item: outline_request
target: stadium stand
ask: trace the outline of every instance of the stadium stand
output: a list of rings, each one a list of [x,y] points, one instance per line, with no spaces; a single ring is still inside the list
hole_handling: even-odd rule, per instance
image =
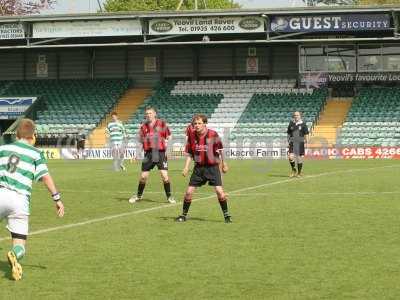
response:
[[[46,140],[50,143],[60,137],[69,137],[82,132],[87,133],[93,129],[115,105],[122,94],[130,85],[130,80],[124,79],[96,79],[94,80],[39,80],[15,81],[3,82],[3,89],[1,93],[4,96],[38,96],[42,97],[43,104],[41,109],[36,112],[36,122],[37,126],[38,140]]]
[[[357,97],[354,100],[340,134],[340,144],[345,145],[387,146],[396,146],[400,145],[400,133],[399,129],[400,121],[400,88],[361,88]]]
[[[211,116],[209,121],[214,127],[224,123],[226,127],[233,128],[238,121],[242,113],[251,99],[254,93],[285,93],[298,92],[299,90],[295,88],[296,80],[285,80],[226,80],[204,81],[197,81],[179,82],[172,92],[173,94],[204,93],[211,92],[217,94],[223,94],[223,98],[214,112]]]
[[[344,97],[346,98],[338,97],[334,97],[328,99],[322,111],[319,116],[319,119],[313,130],[311,136],[313,137],[310,141],[309,146],[327,146],[331,147],[337,145],[337,139],[338,133],[342,127],[352,103],[352,97]]]
[[[293,111],[298,110],[302,111],[309,126],[312,127],[326,100],[327,90],[311,90],[295,88],[296,80],[203,80],[199,81],[180,81],[176,83],[165,83],[157,86],[152,97],[145,100],[138,110],[129,120],[127,129],[131,137],[136,136],[139,125],[143,119],[144,108],[149,105],[157,108],[159,116],[166,119],[172,130],[175,138],[184,138],[184,131],[194,113],[205,113],[209,118],[209,127],[214,128],[222,134],[225,127],[234,130],[230,136],[232,142],[241,137],[286,137],[286,127]]]
[[[243,139],[257,137],[280,139],[286,139],[286,132],[288,123],[291,118],[294,111],[298,111],[302,112],[304,120],[310,129],[316,122],[326,100],[327,96],[327,89],[319,89],[321,90],[307,91],[305,93],[301,90],[295,91],[288,93],[271,94],[261,93],[254,94],[250,102],[241,116],[238,123],[234,128],[230,137],[230,140],[234,141],[238,139]]]
[[[121,122],[126,123],[130,119],[131,115],[135,113],[138,108],[151,93],[151,89],[141,88],[134,88],[126,90],[126,91],[112,111],[117,113],[118,117]],[[107,144],[107,140],[105,134],[107,124],[112,120],[111,111],[90,134],[90,142],[92,147],[103,147]]]
[[[139,106],[137,111],[132,116],[127,123],[126,127],[129,139],[136,137],[140,123],[143,121],[145,107],[152,106],[157,109],[158,117],[165,119],[173,132],[174,138],[180,138],[184,139],[186,126],[189,124],[194,113],[205,113],[209,118],[223,97],[223,94],[212,93],[215,91],[203,91],[197,90],[190,93],[180,93],[174,89],[176,83],[168,82],[159,85],[155,88],[152,96],[145,99],[144,103]]]

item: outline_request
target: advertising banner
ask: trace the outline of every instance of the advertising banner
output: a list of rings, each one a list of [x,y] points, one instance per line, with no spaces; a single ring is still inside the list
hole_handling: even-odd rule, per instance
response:
[[[400,159],[400,147],[358,147],[353,147],[331,148],[312,148],[306,149],[306,157],[313,159]]]
[[[88,148],[84,150],[84,155],[85,159],[113,159],[112,155],[111,150],[110,148]],[[76,149],[74,148],[62,148],[61,151],[61,158],[66,159],[76,159],[78,158],[78,154]],[[126,148],[124,154],[124,158],[127,159],[131,159],[136,157],[136,149],[134,148]]]
[[[44,155],[47,160],[52,159],[59,159],[61,158],[60,149],[58,148],[39,148],[42,152],[43,150]]]
[[[35,97],[11,97],[7,98],[0,98],[0,119],[16,119],[20,116],[24,114],[28,107],[34,103],[37,98]]]
[[[156,72],[157,70],[157,57],[144,57],[144,72]]]
[[[51,38],[74,37],[89,37],[112,36],[119,36],[142,35],[142,28],[139,20],[105,20],[101,21],[72,21],[66,22],[62,21],[56,22],[42,22],[33,24],[33,38]]]
[[[351,83],[360,82],[400,82],[400,72],[370,72],[350,73],[346,72],[340,73],[314,72],[310,72],[306,73],[300,73],[300,85],[309,88],[317,88],[325,86],[329,83],[342,82],[353,82]]]
[[[264,19],[260,17],[206,17],[202,18],[182,18],[160,19],[152,19],[149,23],[149,35],[168,35],[191,34],[215,34],[238,33],[261,32],[265,32],[264,23]]]
[[[277,148],[255,147],[249,148],[243,147],[245,148],[231,148],[225,149],[225,157],[232,159],[277,159],[286,158],[288,149],[286,148]]]
[[[258,74],[259,72],[259,62],[257,57],[248,57],[246,61],[246,73],[249,74]]]
[[[388,147],[355,147],[327,148],[306,148],[305,158],[309,159],[324,160],[331,159],[400,159],[400,146]],[[254,147],[256,148],[225,148],[225,156],[227,159],[240,160],[254,159],[263,160],[287,159],[288,147],[278,148]],[[44,153],[46,159],[78,159],[77,150],[74,148],[40,148]],[[107,148],[89,148],[85,150],[85,159],[89,159],[93,160],[100,159],[112,160],[111,150]],[[136,156],[137,149],[133,148],[126,148],[124,158],[127,159],[142,159],[142,153]],[[185,154],[181,153],[178,155],[174,155],[168,154],[169,159],[183,158]]]
[[[0,40],[13,39],[24,39],[25,37],[25,32],[23,24],[1,24],[0,27]]]
[[[276,32],[283,32],[287,33],[296,32],[348,32],[375,31],[390,30],[390,16],[387,14],[339,14],[337,15],[315,15],[293,16],[275,16],[270,19],[269,31]]]

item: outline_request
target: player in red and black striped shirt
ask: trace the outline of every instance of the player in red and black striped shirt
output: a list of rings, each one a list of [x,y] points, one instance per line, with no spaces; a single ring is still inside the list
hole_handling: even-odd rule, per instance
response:
[[[168,174],[168,164],[166,152],[168,142],[171,138],[171,133],[165,121],[157,118],[156,110],[152,107],[147,107],[145,110],[145,115],[146,121],[140,126],[139,135],[143,148],[144,154],[144,158],[142,162],[142,170],[138,186],[137,194],[128,199],[130,203],[135,203],[141,199],[145,188],[146,182],[149,176],[149,173],[156,165],[159,170],[164,185],[164,189],[169,203],[177,203],[171,194],[171,187]]]
[[[187,176],[189,171],[189,167],[192,160],[196,163],[190,179],[189,185],[185,193],[182,214],[176,220],[180,222],[185,221],[191,204],[193,194],[196,188],[208,183],[209,185],[214,186],[217,197],[224,215],[225,222],[230,223],[231,219],[228,211],[227,198],[223,190],[220,169],[225,173],[229,170],[226,163],[223,159],[223,145],[216,131],[206,128],[207,121],[207,117],[202,114],[193,116],[192,123],[194,130],[187,130],[187,139],[186,150],[187,156],[183,172],[183,176]]]
[[[194,131],[193,121],[186,127],[185,131],[186,137],[189,138],[189,137],[195,130]]]

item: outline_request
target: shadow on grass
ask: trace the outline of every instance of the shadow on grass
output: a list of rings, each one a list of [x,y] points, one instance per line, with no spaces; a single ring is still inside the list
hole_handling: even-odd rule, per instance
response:
[[[3,272],[3,277],[9,279],[9,280],[13,280],[11,274],[11,269],[9,264],[8,261],[0,261],[0,272]],[[47,268],[47,267],[40,265],[33,265],[25,264],[21,263],[23,270],[30,269],[37,269],[46,270]]]
[[[145,198],[143,199],[142,199],[135,204],[138,204],[142,202],[156,203],[160,203],[161,204],[162,202],[157,201]],[[126,202],[124,201],[128,202],[129,198],[125,197],[115,197],[114,199],[118,200],[120,202]]]
[[[224,223],[224,219],[220,220],[207,219],[196,217],[187,217],[187,221],[185,222],[192,222],[190,221],[201,222],[219,223]],[[177,216],[175,217],[159,217],[157,218],[166,221],[170,221],[178,223],[180,223],[175,221],[175,220],[177,217]]]
[[[116,197],[113,199],[119,200],[117,201],[122,202],[126,201],[126,202],[130,199],[126,197]]]
[[[289,178],[289,176],[288,175],[278,174],[269,174],[266,176],[270,177],[283,178]]]
[[[140,200],[139,203],[141,202],[145,202],[154,203],[166,204],[166,202],[161,202],[153,200],[146,198],[144,198]]]
[[[0,261],[0,270],[3,274],[3,277],[7,279],[12,280],[11,274],[11,270],[8,262],[6,261]]]

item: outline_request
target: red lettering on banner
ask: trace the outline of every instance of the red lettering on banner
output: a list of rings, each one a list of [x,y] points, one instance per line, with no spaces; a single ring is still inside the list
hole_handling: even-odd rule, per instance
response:
[[[400,159],[400,147],[347,147],[343,148],[315,148],[307,149],[306,154],[306,158],[317,159],[321,159],[325,158],[334,159],[375,159],[379,158],[390,159]]]

